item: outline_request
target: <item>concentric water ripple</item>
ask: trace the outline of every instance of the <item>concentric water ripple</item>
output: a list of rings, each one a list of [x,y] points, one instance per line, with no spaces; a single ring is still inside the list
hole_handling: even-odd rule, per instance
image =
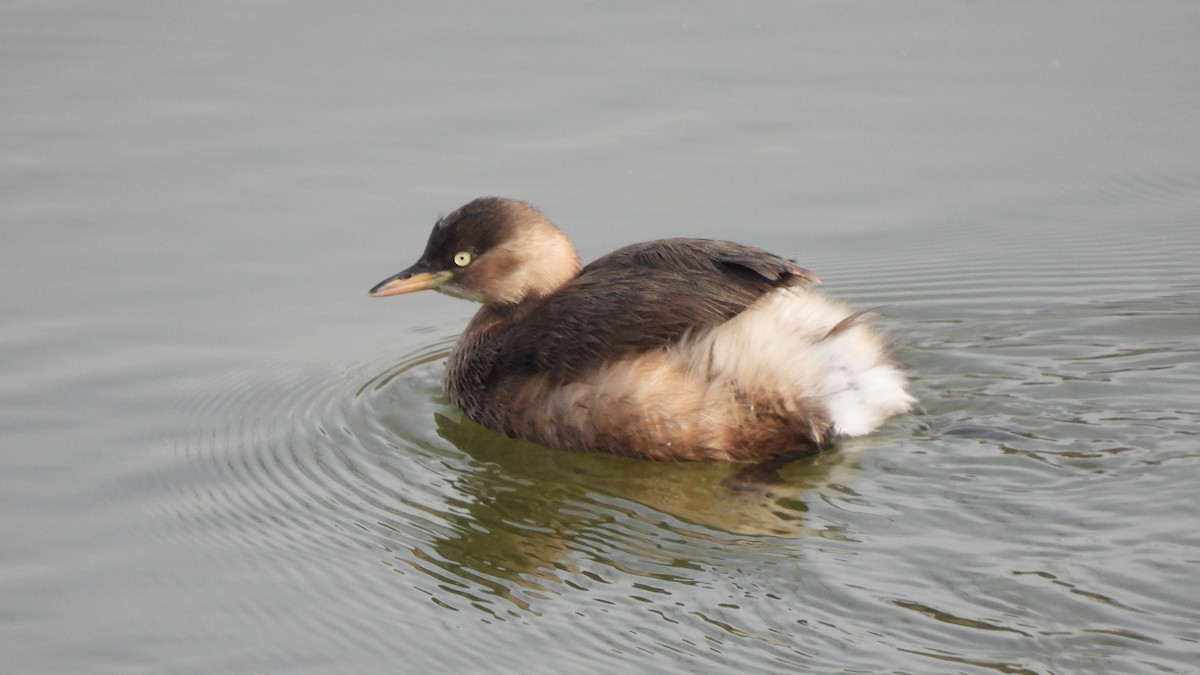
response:
[[[1199,377],[1195,331],[1200,280],[1192,263],[1200,247],[1182,228],[1163,226],[1157,239],[1126,233],[1081,242],[1059,236],[999,238],[972,262],[968,244],[946,236],[934,249],[902,244],[887,260],[849,261],[821,270],[831,294],[878,310],[913,378],[923,409],[837,451],[786,466],[772,480],[732,483],[739,466],[650,464],[614,457],[556,452],[502,438],[465,420],[443,399],[439,381],[451,336],[399,357],[380,357],[349,368],[279,363],[213,380],[193,402],[197,431],[181,449],[191,477],[174,503],[191,543],[207,551],[209,565],[260,568],[264,582],[304,590],[327,614],[263,617],[298,630],[312,630],[365,653],[388,652],[389,626],[402,625],[417,633],[430,615],[515,626],[528,649],[573,644],[583,668],[607,668],[639,655],[656,654],[686,670],[699,664],[766,670],[810,669],[834,649],[844,667],[877,668],[939,664],[1014,672],[1093,668],[1108,663],[1150,663],[1169,672],[1182,664],[1197,621],[1162,589],[1189,587],[1187,557],[1200,543],[1178,513],[1194,503],[1177,476],[1196,472],[1200,411],[1191,403]],[[522,659],[504,649],[512,633],[487,631],[453,654],[431,656],[438,666],[518,668]],[[1129,494],[1154,494],[1157,499],[1129,504]],[[1160,536],[1143,538],[1150,522]]]
[[[806,535],[813,534],[805,520],[806,500],[853,470],[848,454],[833,453],[782,468],[783,483],[729,482],[746,467],[727,465],[652,465],[616,457],[556,452],[505,439],[465,421],[440,395],[440,375],[450,340],[446,339],[394,361],[380,360],[343,372],[312,368],[289,370],[279,365],[212,381],[209,394],[197,400],[197,418],[216,425],[195,435],[181,450],[195,470],[179,511],[209,541],[203,546],[234,551],[267,564],[283,555],[308,561],[309,571],[271,564],[276,583],[305,585],[352,616],[374,613],[382,602],[378,584],[363,583],[361,564],[347,566],[347,556],[376,565],[384,588],[425,597],[435,606],[495,621],[541,616],[563,595],[600,607],[644,604],[670,626],[695,612],[688,602],[654,606],[687,588],[712,590],[711,569],[723,559],[748,571],[801,556]],[[698,625],[697,643],[744,634],[710,607]],[[340,634],[353,644],[370,642],[371,630],[359,635],[342,625]],[[613,652],[613,633],[600,633],[597,648]],[[667,637],[647,628],[641,639],[667,643]]]

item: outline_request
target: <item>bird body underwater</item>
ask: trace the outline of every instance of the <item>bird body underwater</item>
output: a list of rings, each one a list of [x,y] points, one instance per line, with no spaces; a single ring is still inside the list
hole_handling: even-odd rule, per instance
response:
[[[449,399],[473,421],[507,435],[557,449],[605,452],[653,460],[748,460],[810,452],[842,436],[865,435],[914,404],[888,345],[861,314],[810,289],[818,278],[793,262],[757,248],[731,242],[700,239],[665,239],[626,246],[584,267],[568,237],[533,206],[517,199],[478,198],[437,221],[422,256],[414,265],[374,286],[371,296],[387,296],[429,289],[483,303],[449,355],[443,383]]]

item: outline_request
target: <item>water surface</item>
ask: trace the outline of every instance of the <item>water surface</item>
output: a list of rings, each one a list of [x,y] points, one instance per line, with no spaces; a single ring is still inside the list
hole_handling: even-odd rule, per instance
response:
[[[15,672],[613,672],[1191,672],[1200,656],[1200,512],[1193,487],[1200,482],[1200,87],[1200,13],[1189,4],[1061,3],[1049,8],[918,2],[898,7],[836,3],[601,5],[568,8],[533,2],[500,11],[471,3],[377,7],[119,2],[11,3],[0,9],[1,201],[5,238],[0,250],[0,596],[5,665]],[[436,294],[369,301],[365,289],[414,260],[435,217],[482,193],[521,197],[541,205],[591,259],[630,241],[671,236],[729,237],[794,257],[822,277],[824,293],[879,313],[922,406],[873,435],[782,468],[777,482],[731,485],[737,465],[655,465],[619,458],[561,453],[502,439],[463,420],[439,391],[444,356],[474,307]]]

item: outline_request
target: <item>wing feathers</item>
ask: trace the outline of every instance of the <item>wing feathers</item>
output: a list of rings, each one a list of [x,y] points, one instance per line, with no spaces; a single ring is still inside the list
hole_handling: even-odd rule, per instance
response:
[[[673,239],[642,243],[620,249],[590,264],[572,281],[499,334],[492,380],[507,375],[549,374],[561,383],[598,364],[671,345],[687,336],[730,320],[774,288],[810,285],[816,278],[790,261],[759,249],[730,242],[693,239]]]

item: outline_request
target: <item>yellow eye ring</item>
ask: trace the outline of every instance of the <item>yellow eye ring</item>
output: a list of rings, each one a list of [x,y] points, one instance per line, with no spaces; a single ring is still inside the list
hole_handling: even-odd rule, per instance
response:
[[[465,267],[471,262],[472,258],[471,254],[466,251],[461,251],[456,253],[453,260],[456,265],[460,267]]]

